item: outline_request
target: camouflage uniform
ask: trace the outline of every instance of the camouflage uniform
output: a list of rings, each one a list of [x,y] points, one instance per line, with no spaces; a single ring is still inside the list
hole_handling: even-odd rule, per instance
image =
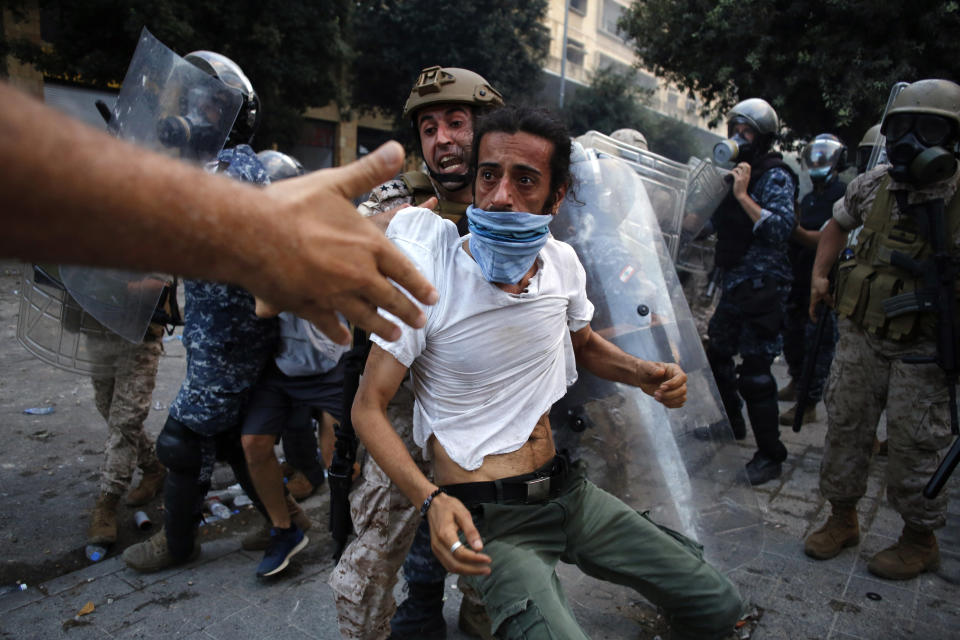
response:
[[[161,337],[164,329],[159,325],[151,323],[142,342],[133,344],[114,334],[90,343],[91,353],[96,357],[101,353],[112,362],[115,368],[112,377],[92,377],[96,407],[107,423],[109,434],[106,442],[101,470],[100,490],[102,494],[120,495],[128,488],[136,465],[143,471],[157,468],[159,464],[154,449],[154,443],[144,428],[144,422],[149,414],[160,356],[163,351]]]
[[[783,351],[788,367],[789,376],[799,382],[804,370],[806,357],[813,352],[817,325],[809,320],[810,280],[816,249],[804,246],[791,239],[789,253],[793,271],[793,281],[787,303],[783,334]],[[815,190],[807,194],[801,202],[798,224],[805,229],[818,231],[831,216],[833,203],[842,198],[845,192],[846,184],[834,178],[820,193]],[[835,313],[829,309],[825,316],[826,327],[813,366],[813,371],[806,393],[807,399],[812,405],[820,401],[833,357],[836,343],[838,338]]]
[[[393,592],[401,565],[407,582],[435,583],[444,581],[446,571],[432,553],[429,541],[429,529],[417,510],[394,484],[371,456],[366,456],[362,464],[362,472],[350,493],[351,515],[356,537],[346,548],[328,581],[334,592],[341,635],[353,639],[383,639],[390,633],[390,620],[396,608]],[[432,473],[429,463],[423,457],[422,449],[413,442],[413,393],[402,386],[387,407],[388,418],[422,472],[429,477]],[[358,207],[362,215],[369,216],[415,202],[416,196],[401,179],[397,179],[378,186],[371,192],[369,200]]]
[[[277,339],[276,319],[263,320],[255,317],[253,296],[243,289],[231,285],[202,281],[184,281],[185,305],[183,341],[187,354],[186,376],[170,409],[169,417],[157,441],[158,456],[169,470],[165,486],[165,525],[169,551],[175,559],[189,558],[204,496],[209,488],[214,465],[217,459],[224,459],[231,465],[238,480],[259,510],[265,514],[248,474],[239,436],[242,413],[248,394],[269,358],[273,355]],[[263,184],[269,183],[266,172],[249,145],[221,151],[219,161],[226,174],[241,181]]]
[[[838,324],[840,336],[828,382],[825,400],[828,416],[828,428],[820,474],[820,490],[825,497],[836,502],[852,502],[864,495],[877,422],[881,412],[886,411],[889,448],[887,468],[887,495],[892,505],[908,524],[922,530],[932,530],[945,525],[947,493],[943,492],[934,500],[925,499],[921,493],[952,441],[947,393],[943,372],[936,364],[905,364],[900,360],[907,355],[935,355],[937,346],[928,326],[902,340],[879,337],[847,317],[841,317]],[[844,230],[852,230],[863,223],[883,185],[887,167],[881,167],[858,177],[848,187],[844,200],[834,208],[834,218]],[[938,198],[949,202],[956,192],[960,178],[960,174],[922,190],[909,189],[910,204]],[[894,221],[902,216],[894,200],[890,216]],[[960,246],[960,232],[952,238],[953,248]],[[888,188],[892,191],[906,186],[891,182]]]
[[[759,451],[770,459],[778,462],[786,459],[787,451],[779,439],[778,409],[776,405],[776,385],[770,373],[770,366],[783,347],[780,330],[792,275],[787,253],[787,242],[794,226],[795,176],[785,168],[776,165],[761,173],[755,165],[748,194],[769,216],[751,229],[745,226],[749,220],[731,194],[714,216],[713,224],[719,235],[716,258],[722,267],[721,254],[724,244],[724,234],[731,225],[731,217],[719,215],[725,207],[746,219],[737,233],[753,235],[738,239],[744,244],[749,243],[743,256],[732,265],[727,265],[723,274],[721,298],[709,323],[707,353],[728,417],[742,425],[741,402],[738,391],[744,395]],[[738,371],[734,368],[733,358],[738,352],[744,360]]]

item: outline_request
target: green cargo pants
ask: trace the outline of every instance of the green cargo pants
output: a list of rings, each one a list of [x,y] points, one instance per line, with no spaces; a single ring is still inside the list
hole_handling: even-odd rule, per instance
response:
[[[631,587],[665,611],[671,623],[674,640],[722,638],[732,630],[744,607],[733,583],[702,559],[702,547],[685,536],[660,526],[587,480],[581,467],[574,465],[559,496],[536,505],[486,503],[472,508],[475,522],[484,542],[484,552],[492,557],[490,576],[469,576],[468,581],[481,593],[497,637],[512,639],[588,639],[570,610],[554,569],[558,561],[575,564],[589,576]]]

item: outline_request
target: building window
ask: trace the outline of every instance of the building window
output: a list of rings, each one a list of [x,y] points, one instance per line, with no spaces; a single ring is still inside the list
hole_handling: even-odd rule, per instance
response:
[[[586,15],[587,5],[587,0],[569,0],[569,7],[571,11],[578,14],[582,16]]]
[[[583,44],[575,40],[568,38],[566,46],[566,59],[570,64],[578,66],[583,66],[585,58],[585,48]]]
[[[623,40],[617,25],[618,20],[622,16],[624,9],[622,5],[612,0],[603,0],[600,28],[606,34],[617,38]]]

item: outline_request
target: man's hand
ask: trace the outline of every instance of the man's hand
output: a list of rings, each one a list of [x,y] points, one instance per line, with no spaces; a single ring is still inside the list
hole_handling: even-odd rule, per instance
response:
[[[263,191],[273,202],[276,227],[263,230],[264,240],[256,269],[242,283],[263,302],[259,312],[265,316],[285,309],[312,322],[334,341],[346,345],[351,335],[338,320],[335,311],[341,312],[350,322],[390,340],[399,339],[400,329],[376,313],[380,306],[411,326],[420,327],[425,323],[425,315],[390,279],[424,304],[435,304],[438,295],[433,287],[375,225],[358,214],[349,199],[365,192],[396,174],[402,162],[403,152],[399,144],[391,141],[360,160],[343,167],[319,171],[272,185]]]
[[[829,291],[830,287],[830,283],[828,278],[814,275],[811,279],[811,287],[809,311],[808,312],[810,317],[813,322],[817,322],[817,315],[816,308],[818,303],[822,301],[832,308],[834,304],[833,298]]]
[[[443,493],[434,498],[427,513],[430,528],[432,549],[436,557],[449,572],[465,575],[489,575],[491,559],[488,555],[482,554],[483,544],[478,531],[475,527],[470,513],[460,500]],[[460,530],[469,544],[460,546],[451,554],[451,548],[459,539]]]
[[[658,363],[639,360],[637,367],[637,386],[668,408],[677,408],[684,405],[686,398],[686,386],[687,376],[676,363]]]

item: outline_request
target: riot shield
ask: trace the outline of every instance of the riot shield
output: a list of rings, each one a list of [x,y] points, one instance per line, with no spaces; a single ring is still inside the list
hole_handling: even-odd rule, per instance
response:
[[[879,132],[867,165],[867,172],[878,165],[886,163],[886,139],[884,135]],[[880,121],[881,123],[885,120],[886,116],[894,101],[901,91],[910,84],[906,82],[897,82],[892,87]]]
[[[224,145],[242,104],[241,94],[177,55],[144,29],[126,75],[108,125],[117,136],[144,148],[195,163],[206,163],[214,160]],[[161,275],[118,270],[63,265],[60,269],[61,281],[76,302],[103,325],[134,344],[143,339],[167,278]]]
[[[98,322],[80,306],[66,290],[56,265],[23,265],[17,335],[17,339],[27,351],[47,363],[75,373],[106,377],[112,375],[114,370],[114,358],[122,345],[121,339]]]
[[[688,401],[681,409],[666,409],[638,388],[602,380],[584,371],[552,413],[558,447],[587,462],[589,478],[640,511],[649,510],[654,519],[702,542],[710,562],[729,571],[754,558],[762,549],[762,521],[756,497],[750,487],[704,351],[641,175],[631,163],[588,150],[571,167],[577,186],[574,195],[565,199],[551,227],[553,235],[574,247],[587,273],[587,295],[596,307],[592,328],[631,354],[647,360],[677,362],[688,375]],[[692,436],[696,427],[708,427],[727,436],[713,441],[701,441]]]

